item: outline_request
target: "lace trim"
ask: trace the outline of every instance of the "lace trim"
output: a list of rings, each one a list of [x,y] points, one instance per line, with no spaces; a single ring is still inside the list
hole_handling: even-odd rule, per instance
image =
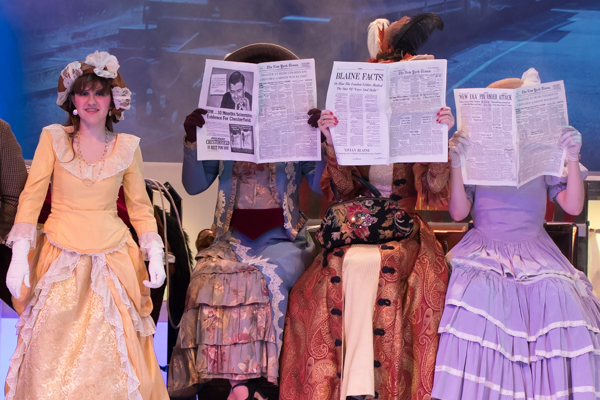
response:
[[[192,150],[196,151],[197,149],[197,143],[195,142],[187,144],[189,143],[186,141],[186,137],[185,135],[183,139],[184,147],[190,150]]]
[[[127,385],[128,389],[129,400],[143,400],[139,389],[140,383],[132,364],[129,359],[122,320],[107,283],[109,278],[111,279],[121,299],[126,305],[129,315],[132,319],[133,325],[136,331],[140,332],[141,336],[148,336],[148,321],[144,324],[142,319],[132,305],[114,273],[107,265],[105,255],[102,254],[92,257],[92,270],[91,274],[92,282],[91,286],[93,291],[99,295],[102,299],[104,310],[104,314],[106,319],[115,331],[117,341],[117,345],[120,355],[122,369],[124,370],[128,377]],[[149,321],[152,325],[154,321]]]
[[[140,138],[129,134],[119,133],[113,152],[105,161],[103,168],[101,163],[88,164],[74,156],[66,133],[64,129],[61,125],[55,124],[43,128],[51,132],[53,147],[57,157],[63,168],[75,176],[81,179],[90,179],[95,181],[99,181],[115,175],[128,168],[132,163],[135,151],[139,144]],[[100,174],[96,170],[102,167]]]
[[[600,333],[600,329],[597,328],[589,324],[584,320],[572,321],[561,321],[553,323],[541,329],[534,335],[529,335],[525,332],[510,329],[500,321],[483,310],[473,307],[462,301],[450,299],[446,301],[446,305],[452,305],[463,308],[472,313],[482,316],[508,334],[515,337],[519,337],[525,339],[529,342],[536,341],[541,336],[553,329],[559,328],[580,327],[584,327],[595,333]]]
[[[104,253],[92,256],[93,267],[91,272],[92,280],[92,289],[104,299],[105,316],[111,325],[120,325],[122,330],[122,322],[119,311],[115,303],[112,299],[112,295],[108,287],[106,278],[111,279],[121,300],[126,306],[134,328],[143,337],[149,336],[155,334],[155,324],[150,316],[141,317],[131,302],[126,290],[122,285],[113,270],[109,267]],[[115,323],[111,323],[111,318],[114,319]]]
[[[390,197],[392,193],[393,172],[394,164],[388,165],[374,165],[370,166],[369,171],[369,182],[375,186],[382,194],[383,197]]]
[[[292,223],[292,214],[291,214],[294,210],[294,202],[290,196],[296,191],[297,187],[294,180],[296,171],[296,163],[292,162],[287,162],[286,165],[285,170],[288,182],[283,198],[284,223],[284,227],[286,230],[290,230],[293,228]]]
[[[126,306],[135,330],[139,332],[141,336],[151,336],[155,330],[154,324],[150,316],[141,317],[132,305],[125,290],[116,276],[106,262],[105,253],[91,255],[92,268],[91,275],[91,289],[102,298],[105,318],[115,330],[118,350],[120,354],[121,365],[128,377],[127,387],[128,385],[129,400],[143,400],[139,388],[140,382],[129,359],[125,339],[122,320],[107,283],[111,279],[120,298]],[[58,257],[51,265],[34,290],[34,298],[29,304],[21,316],[17,324],[17,333],[22,339],[10,361],[10,367],[6,382],[9,387],[6,399],[12,399],[15,395],[18,371],[28,347],[32,336],[33,327],[40,311],[44,307],[49,293],[53,284],[68,279],[81,260],[82,255],[72,251],[62,250]]]
[[[567,390],[559,391],[552,395],[534,395],[534,397],[526,397],[525,392],[517,392],[501,388],[501,386],[487,380],[486,378],[464,372],[445,365],[438,365],[434,368],[436,372],[445,372],[452,375],[469,380],[476,383],[481,384],[501,394],[501,395],[510,396],[516,399],[541,400],[555,400],[559,398],[566,397],[575,393],[593,393],[598,398],[600,398],[600,392],[596,392],[594,387],[590,386],[582,386],[570,388]]]
[[[147,259],[147,253],[148,249],[155,247],[164,248],[164,244],[162,238],[155,232],[149,231],[151,232],[146,232],[139,235],[139,246],[145,259]]]
[[[118,75],[118,70],[120,66],[116,57],[115,56],[103,51],[101,52],[96,50],[95,52],[88,55],[85,60],[85,63],[91,66],[94,66],[94,73],[98,76],[107,79],[115,79]]]
[[[112,94],[113,100],[115,107],[115,109],[128,110],[130,109],[130,104],[132,92],[126,87],[123,88],[118,86],[112,86]],[[119,118],[120,120],[124,118]]]
[[[135,330],[140,332],[141,336],[148,336],[154,334],[155,330],[155,326],[153,321],[150,316],[142,318],[131,304],[130,300],[125,289],[122,286],[116,275],[111,269],[107,267],[109,271],[108,275],[113,281],[116,289],[120,295],[121,300],[126,304],[129,313]],[[77,254],[81,256],[84,255],[92,257],[92,262],[101,257],[100,261],[107,265],[105,255],[118,251],[127,243],[129,236],[125,236],[121,243],[112,249],[102,253],[78,253],[72,250],[63,247],[55,242],[46,233],[46,239],[55,247],[59,248],[64,252]],[[92,289],[102,297],[103,297],[93,286]],[[94,273],[94,268],[92,271],[92,278]],[[94,280],[92,279],[92,287],[94,284]]]
[[[263,258],[262,256],[254,257],[250,256],[246,253],[251,249],[238,243],[233,243],[232,246],[234,249],[236,254],[242,263],[261,267],[263,275],[267,276],[269,279],[268,287],[271,298],[271,303],[274,316],[272,323],[275,328],[278,352],[282,347],[282,334],[283,330],[279,322],[284,315],[279,306],[284,299],[284,297],[280,289],[283,282],[281,278],[277,274],[274,270],[278,267],[275,263],[270,263],[268,258]]]
[[[36,242],[37,236],[37,229],[36,225],[29,223],[16,223],[12,228],[6,238],[6,246],[12,248],[13,242],[20,240],[25,240],[29,241],[30,245],[30,249],[35,249]]]
[[[83,74],[81,67],[81,62],[75,61],[68,64],[61,72],[61,76],[63,79],[63,84],[66,90],[62,92],[58,92],[58,97],[56,103],[59,107],[63,105],[67,99],[72,89],[75,80]]]
[[[217,204],[216,202],[215,218],[216,224],[218,228],[222,228],[223,226],[222,215],[225,209],[226,203],[226,199],[224,191],[222,189],[218,191]]]
[[[513,355],[496,343],[484,340],[479,336],[467,334],[459,331],[449,325],[440,328],[437,333],[444,333],[453,335],[463,340],[477,343],[481,346],[499,352],[506,358],[513,362],[520,362],[528,364],[545,359],[555,357],[572,358],[589,353],[600,356],[600,349],[595,349],[593,345],[574,351],[564,351],[558,349],[550,352],[539,350],[535,350],[535,356],[529,356]]]

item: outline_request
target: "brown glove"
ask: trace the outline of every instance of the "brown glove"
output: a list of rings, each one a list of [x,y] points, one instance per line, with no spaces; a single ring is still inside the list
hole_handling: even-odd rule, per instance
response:
[[[317,108],[314,108],[309,110],[307,114],[308,114],[309,117],[307,123],[314,128],[319,128],[318,121],[320,119],[321,115],[321,110]]]
[[[197,139],[196,134],[196,127],[202,128],[206,122],[203,116],[207,114],[206,110],[198,108],[186,117],[183,125],[186,134],[185,136],[185,140],[190,143],[195,143]]]

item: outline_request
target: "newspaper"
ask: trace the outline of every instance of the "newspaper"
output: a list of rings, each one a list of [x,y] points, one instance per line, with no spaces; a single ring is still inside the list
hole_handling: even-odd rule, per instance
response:
[[[423,60],[406,62],[383,64],[347,62],[334,62],[326,100],[326,108],[335,114],[339,122],[337,126],[330,129],[339,165],[384,165],[400,162],[447,162],[448,125],[437,123],[437,114],[445,104],[446,82],[446,60]]]
[[[566,151],[558,145],[563,126],[568,125],[568,117],[566,99],[563,80],[515,89],[454,89],[457,113],[457,127],[469,135],[472,145],[468,147],[466,155],[462,156],[462,173],[465,184],[497,186],[521,186],[540,176],[547,175],[561,176],[566,155]]]
[[[307,124],[307,110],[316,107],[316,87],[314,59],[283,61],[255,64],[212,60],[208,59],[206,63],[198,107],[207,110],[205,117],[206,124],[197,130],[197,160],[221,160],[248,161],[256,163],[300,161],[317,161],[321,159],[320,132]]]

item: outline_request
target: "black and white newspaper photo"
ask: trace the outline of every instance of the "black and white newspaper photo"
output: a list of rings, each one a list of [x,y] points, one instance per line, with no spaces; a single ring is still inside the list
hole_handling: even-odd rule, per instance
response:
[[[316,106],[316,85],[314,60],[310,59],[255,64],[212,60],[206,60],[206,64],[199,101],[199,107],[207,110],[205,125],[197,130],[198,140],[197,160],[219,160],[248,161],[257,163],[291,161],[309,161],[320,160],[321,156],[319,132],[306,123],[306,111]]]
[[[448,128],[446,124],[437,124],[436,115],[445,104],[446,80],[446,60],[421,60],[400,63],[382,64],[347,62],[335,62],[333,68],[327,95],[326,108],[332,111],[339,120],[339,124],[331,129],[332,137],[339,165],[385,165],[398,162],[447,162]]]
[[[496,89],[482,88],[454,90],[457,116],[457,129],[466,132],[472,143],[462,161],[462,173],[465,184],[496,186],[520,186],[542,175],[561,176],[565,153],[558,145],[563,125],[569,125],[563,81],[559,81],[513,89]]]
[[[253,131],[256,124],[258,111],[258,72],[255,64],[231,62],[207,59],[203,78],[198,107],[208,111],[205,117],[206,123],[202,128],[197,128],[197,154],[198,160],[227,160],[256,162],[254,139]],[[251,145],[247,144],[249,140],[253,141]]]

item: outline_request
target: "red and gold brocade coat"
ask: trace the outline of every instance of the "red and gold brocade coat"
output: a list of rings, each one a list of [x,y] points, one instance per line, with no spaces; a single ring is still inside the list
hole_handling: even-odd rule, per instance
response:
[[[416,227],[408,240],[388,242],[379,246],[382,260],[373,318],[374,346],[375,398],[384,400],[393,399],[429,400],[432,388],[435,362],[439,339],[437,331],[443,309],[448,280],[448,274],[443,251],[432,230],[414,211],[417,202],[427,207],[443,207],[447,205],[449,168],[447,163],[435,164],[393,164],[392,197],[406,210],[412,213]],[[280,379],[280,400],[338,400],[340,396],[341,378],[343,366],[343,303],[342,267],[345,254],[349,245],[330,252],[325,263],[323,251],[296,283],[291,293],[285,324]],[[332,200],[330,177],[337,186],[343,200],[354,199],[364,189],[351,178],[352,170],[358,171],[363,177],[368,177],[369,167],[344,167],[338,165],[332,148],[326,146],[327,166],[321,181],[323,192]]]

